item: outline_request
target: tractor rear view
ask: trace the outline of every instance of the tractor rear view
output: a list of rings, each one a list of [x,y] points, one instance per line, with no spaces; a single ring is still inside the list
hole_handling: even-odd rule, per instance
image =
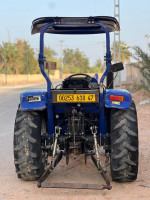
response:
[[[112,17],[45,17],[34,20],[32,24],[32,34],[40,33],[40,42],[39,65],[42,73],[47,83],[47,91],[38,90],[25,92],[20,95],[20,104],[16,116],[14,134],[14,161],[18,178],[29,181],[38,180],[38,187],[44,187],[44,181],[64,156],[66,159],[66,164],[68,164],[70,155],[76,155],[85,154],[85,164],[86,160],[89,155],[106,183],[103,187],[95,186],[98,189],[111,189],[111,184],[105,172],[110,161],[111,176],[113,181],[120,182],[136,181],[138,170],[138,129],[136,108],[130,93],[126,90],[117,90],[109,87],[113,81],[108,77],[112,77],[113,72],[117,72],[123,69],[122,63],[111,65],[110,38],[109,33],[115,31],[119,31],[120,27],[116,19]],[[106,54],[105,58],[106,64],[106,69],[99,82],[97,76],[93,77],[86,74],[74,74],[63,80],[61,84],[54,88],[51,87],[51,82],[45,71],[45,65],[46,61],[44,55],[44,33],[59,34],[97,34],[106,33]],[[66,184],[67,188],[88,188],[94,189],[93,185],[82,184]],[[100,160],[101,160],[99,151],[100,147],[104,147],[106,159],[105,166],[102,166]],[[65,187],[59,184],[50,184],[49,187]],[[107,85],[102,84],[107,76]],[[50,163],[48,157],[51,157]]]

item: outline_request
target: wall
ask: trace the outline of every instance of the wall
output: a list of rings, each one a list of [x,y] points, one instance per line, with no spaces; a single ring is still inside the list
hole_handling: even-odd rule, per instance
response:
[[[126,68],[126,82],[131,83],[133,83],[135,80],[137,83],[141,83],[140,82],[142,79],[142,77],[139,71],[134,65],[130,64],[131,65],[127,65]]]
[[[42,74],[28,74],[30,75],[23,74],[20,74],[16,75],[7,75],[7,84],[10,85],[22,84],[31,83],[45,83],[45,79]],[[59,80],[60,78],[60,71],[58,70],[53,71],[54,74],[52,75],[50,75],[51,80]],[[5,85],[6,83],[6,78],[5,74],[0,74],[0,85]],[[63,74],[63,79],[67,78],[69,76],[73,74]],[[94,73],[89,73],[88,75],[92,76],[92,77],[96,74]],[[99,79],[102,75],[102,73],[99,73]]]
[[[42,74],[28,74],[30,75],[23,74],[19,74],[17,75],[7,75],[7,84],[10,85],[8,84],[12,85],[11,84],[13,85],[21,83],[29,83],[27,82],[32,83],[30,82],[35,83],[33,82],[37,83],[37,82],[41,83],[43,82],[44,84],[45,80]],[[52,80],[56,80],[60,79],[60,72],[59,70],[55,70],[53,75],[50,75],[50,77]],[[6,81],[6,77],[5,74],[0,74],[0,85],[5,85]]]

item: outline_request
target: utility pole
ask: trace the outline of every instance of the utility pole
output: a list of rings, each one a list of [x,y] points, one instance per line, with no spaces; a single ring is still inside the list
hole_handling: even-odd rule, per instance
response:
[[[28,56],[28,52],[30,51],[26,50],[26,68],[27,78],[27,83],[28,81],[29,68],[29,62],[28,59],[29,61]]]
[[[147,55],[149,55],[149,41],[150,35],[145,35],[146,40],[147,44]]]
[[[63,45],[64,41],[62,40],[60,40],[60,44],[61,54],[61,71],[60,69],[61,73],[61,79],[63,79]]]
[[[5,77],[5,83],[7,86],[7,72],[6,59],[6,54],[5,47],[5,43],[3,43],[4,48],[3,51],[4,59],[4,63]]]
[[[120,62],[121,58],[121,54],[120,41],[120,31],[115,31],[114,34],[114,63]],[[114,0],[114,16],[118,21],[120,25],[120,0]],[[115,83],[115,86],[120,86],[121,84],[121,74],[122,73],[118,72]],[[117,54],[118,52],[118,56],[117,58]]]

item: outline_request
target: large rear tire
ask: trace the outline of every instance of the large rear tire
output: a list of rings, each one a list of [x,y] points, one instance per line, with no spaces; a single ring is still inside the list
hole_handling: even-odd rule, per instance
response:
[[[136,180],[138,171],[138,132],[137,115],[136,108],[134,102],[132,101],[130,106],[128,110],[127,111],[115,109],[112,109],[111,122],[111,172],[112,180],[118,182],[127,182]]]
[[[20,178],[24,180],[31,181],[37,180],[42,174],[44,171],[44,163],[42,159],[43,155],[42,156],[41,141],[41,128],[42,118],[41,113],[35,112],[24,112],[20,110],[18,110],[16,116],[14,131],[14,161],[18,178]]]

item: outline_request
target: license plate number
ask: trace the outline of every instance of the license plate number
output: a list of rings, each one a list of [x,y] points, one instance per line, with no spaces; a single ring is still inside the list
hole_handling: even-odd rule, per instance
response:
[[[94,102],[96,101],[95,94],[57,94],[57,102]]]

